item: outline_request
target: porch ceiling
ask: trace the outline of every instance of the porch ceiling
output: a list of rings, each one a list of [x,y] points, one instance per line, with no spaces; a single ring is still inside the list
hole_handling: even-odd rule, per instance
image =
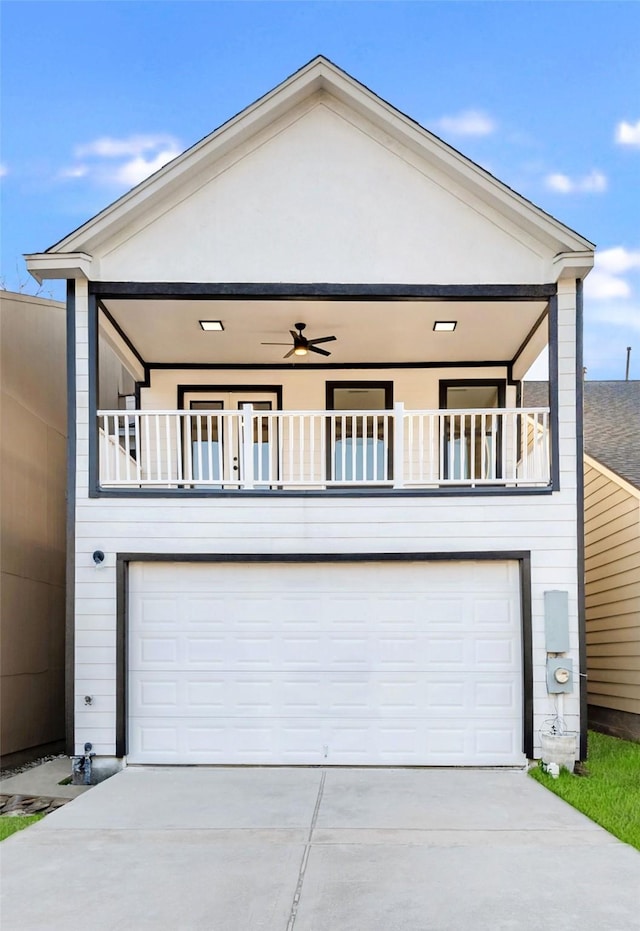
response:
[[[479,301],[394,301],[233,300],[145,300],[108,298],[102,304],[147,363],[256,364],[266,365],[281,363],[288,346],[262,346],[262,342],[292,343],[289,332],[296,322],[305,322],[307,339],[335,335],[337,340],[323,347],[331,352],[329,359],[316,354],[295,358],[296,365],[310,365],[321,362],[341,364],[373,362],[377,363],[485,361],[512,360],[547,305],[544,300],[503,302]],[[204,319],[222,320],[224,332],[204,332],[198,323]],[[456,320],[455,332],[433,332],[433,325],[436,320]]]

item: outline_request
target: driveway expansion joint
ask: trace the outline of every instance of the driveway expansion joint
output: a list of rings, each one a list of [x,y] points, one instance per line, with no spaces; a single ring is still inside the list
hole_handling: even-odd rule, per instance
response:
[[[287,926],[286,931],[293,931],[295,923],[302,890],[310,852],[312,840],[318,817],[324,791],[327,771],[323,769],[308,836],[302,858],[298,879]]]

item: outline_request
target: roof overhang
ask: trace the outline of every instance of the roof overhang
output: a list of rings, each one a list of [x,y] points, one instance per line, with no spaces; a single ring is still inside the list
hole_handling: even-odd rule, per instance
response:
[[[84,252],[58,252],[54,253],[47,252],[24,255],[27,269],[40,284],[46,279],[57,279],[92,278],[92,267],[93,261],[92,256]]]
[[[582,251],[570,252],[563,252],[556,255],[553,261],[553,266],[556,271],[556,279],[558,281],[569,278],[574,279],[579,278],[583,279],[588,275],[594,264],[594,255],[593,251],[587,250]]]

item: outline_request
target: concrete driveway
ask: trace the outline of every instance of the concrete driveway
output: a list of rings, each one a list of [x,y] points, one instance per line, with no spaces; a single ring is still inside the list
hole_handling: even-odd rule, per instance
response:
[[[640,929],[640,854],[615,839],[520,772],[456,770],[132,767],[109,779],[34,826],[2,843],[2,931],[67,931],[71,928],[237,931],[435,931],[563,928],[569,931]]]

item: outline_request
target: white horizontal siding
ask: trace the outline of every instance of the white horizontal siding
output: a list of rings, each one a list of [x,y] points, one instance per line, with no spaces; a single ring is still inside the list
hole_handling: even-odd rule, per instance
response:
[[[455,505],[436,499],[415,499],[410,509],[389,499],[360,499],[342,503],[338,500],[295,508],[295,498],[274,504],[255,499],[238,507],[232,500],[162,501],[162,520],[152,519],[154,501],[121,500],[108,502],[114,521],[105,520],[105,501],[87,501],[79,508],[77,586],[78,593],[77,614],[79,645],[76,654],[79,677],[91,679],[84,666],[100,667],[100,678],[115,676],[115,646],[108,647],[108,636],[115,636],[115,554],[119,552],[154,552],[174,555],[198,553],[269,553],[450,552],[453,558],[461,551],[531,550],[532,556],[532,596],[536,729],[556,711],[554,701],[547,696],[544,642],[544,591],[550,588],[567,589],[570,594],[571,655],[578,666],[578,639],[576,589],[576,534],[575,509],[566,504],[549,507],[560,496],[533,498],[516,506],[496,498],[491,508],[477,498]],[[578,716],[577,695],[565,699],[565,719]],[[96,568],[90,555],[96,547],[108,554],[104,565]],[[81,703],[77,711],[78,724],[83,726],[85,710]],[[99,521],[91,520],[94,509],[104,511]],[[172,511],[182,519],[173,523],[166,519]]]

